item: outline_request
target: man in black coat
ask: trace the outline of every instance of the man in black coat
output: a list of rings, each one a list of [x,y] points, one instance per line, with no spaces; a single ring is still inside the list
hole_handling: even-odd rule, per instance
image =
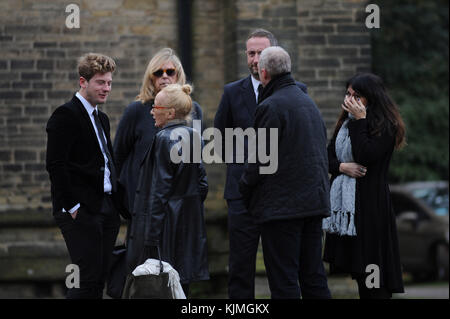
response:
[[[257,251],[261,233],[260,226],[256,224],[246,208],[239,190],[238,183],[244,169],[244,161],[248,158],[247,139],[245,139],[243,147],[244,157],[242,161],[238,161],[236,156],[239,145],[233,144],[233,157],[225,159],[227,166],[226,183],[223,197],[227,200],[228,210],[229,252],[229,263],[228,294],[230,299],[254,299],[254,285]],[[255,110],[257,106],[258,88],[260,84],[258,72],[258,63],[261,51],[272,45],[277,45],[277,41],[273,34],[263,29],[257,29],[249,35],[246,44],[247,63],[251,74],[244,78],[226,85],[214,121],[214,126],[221,131],[223,139],[225,136],[225,128],[240,129],[245,130],[253,127]],[[297,82],[298,86],[306,93],[306,85]],[[221,156],[225,156],[225,139],[222,143],[223,150]]]
[[[109,119],[107,115],[97,109],[97,105],[105,103],[111,89],[112,75],[115,69],[115,62],[109,57],[100,54],[90,53],[80,58],[78,66],[80,89],[71,100],[55,110],[48,121],[46,129],[48,133],[46,167],[50,177],[54,218],[63,235],[73,264],[79,267],[79,286],[76,278],[73,283],[75,287],[68,287],[67,298],[101,298],[108,267],[120,225],[119,211],[116,203],[120,202],[117,198],[117,174],[112,156]]]
[[[321,257],[322,249],[322,218],[330,215],[326,129],[317,106],[303,91],[299,89],[291,75],[291,62],[288,53],[280,47],[269,47],[262,52],[258,66],[261,83],[264,87],[259,97],[259,103],[255,116],[254,130],[262,128],[266,130],[266,137],[261,141],[261,135],[257,136],[258,149],[265,144],[268,149],[267,154],[278,152],[278,163],[269,163],[276,168],[267,173],[268,166],[261,164],[261,159],[255,157],[253,163],[249,159],[239,184],[240,189],[249,210],[256,222],[260,224],[264,258],[272,298],[331,298]]]

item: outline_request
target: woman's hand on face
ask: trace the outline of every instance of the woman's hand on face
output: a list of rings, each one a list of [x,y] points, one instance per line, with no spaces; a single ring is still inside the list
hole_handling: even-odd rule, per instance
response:
[[[344,104],[341,105],[344,110],[352,114],[355,118],[357,120],[366,118],[366,108],[359,98],[357,99],[356,100],[353,96],[344,100]]]
[[[356,178],[364,177],[366,175],[367,169],[367,168],[357,163],[351,162],[347,162],[349,163],[341,163],[339,167],[339,171],[344,174],[351,177]]]

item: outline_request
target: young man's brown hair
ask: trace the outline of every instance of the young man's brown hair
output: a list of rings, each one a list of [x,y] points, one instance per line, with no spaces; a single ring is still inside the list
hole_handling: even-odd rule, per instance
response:
[[[103,74],[109,72],[114,73],[116,66],[115,61],[111,58],[105,55],[96,53],[88,53],[79,58],[78,63],[78,72],[80,76],[84,78],[88,81],[97,73]]]

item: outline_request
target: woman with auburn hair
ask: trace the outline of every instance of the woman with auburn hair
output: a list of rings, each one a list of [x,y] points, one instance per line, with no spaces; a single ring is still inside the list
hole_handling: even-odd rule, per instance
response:
[[[323,220],[323,228],[326,232],[324,260],[330,264],[330,273],[348,273],[357,281],[360,298],[381,299],[391,298],[393,293],[404,293],[395,217],[391,203],[387,177],[390,162],[394,149],[400,149],[405,143],[405,126],[397,107],[388,94],[380,77],[370,73],[356,74],[346,83],[346,92],[341,114],[336,125],[333,136],[328,146],[329,168],[331,187],[330,193],[331,209],[331,216]],[[369,286],[366,282],[367,276],[373,272],[379,270],[379,276],[374,275],[375,282],[369,278]]]
[[[171,84],[176,84],[184,85],[186,81],[186,77],[181,62],[172,49],[168,48],[164,48],[157,52],[149,62],[144,75],[141,89],[134,102],[127,106],[119,123],[114,141],[114,152],[119,179],[120,184],[124,187],[127,196],[125,204],[129,211],[133,212],[140,167],[147,153],[158,130],[155,125],[155,121],[150,112],[156,96],[163,88]],[[134,221],[134,216],[132,215],[128,228],[127,239],[127,262],[130,273],[136,265],[138,256],[130,255],[142,248],[143,243],[135,238],[143,238],[143,236],[137,236],[129,235],[143,232],[143,225]],[[202,111],[198,103],[194,102],[190,116],[194,120],[202,120]],[[130,249],[130,246],[135,246],[136,249]]]

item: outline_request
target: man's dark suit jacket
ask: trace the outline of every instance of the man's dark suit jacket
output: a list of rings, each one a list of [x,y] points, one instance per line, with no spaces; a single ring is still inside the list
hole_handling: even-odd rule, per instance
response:
[[[100,212],[104,191],[104,178],[105,162],[94,128],[87,112],[80,100],[75,96],[70,101],[56,109],[48,121],[46,129],[48,136],[47,143],[46,166],[51,182],[51,192],[53,204],[53,213],[59,212],[64,208],[67,212],[78,203],[85,207],[90,213]],[[110,127],[109,120],[106,114],[100,111],[98,113],[107,141],[109,152],[113,156],[112,146],[110,138]],[[113,194],[114,202],[119,202],[117,194]],[[121,207],[116,207],[120,213],[125,214]]]
[[[225,138],[225,128],[236,128],[240,127],[244,130],[248,128],[253,128],[257,104],[250,75],[240,80],[225,85],[223,94],[214,121],[214,127],[221,131],[223,139]],[[238,183],[244,170],[244,163],[236,163],[236,148],[233,151],[234,158],[232,163],[227,164],[227,168],[226,183],[224,193],[224,199],[237,199],[242,197],[239,191]],[[307,88],[305,84],[296,81],[297,86],[304,92],[307,93]],[[247,150],[247,141],[245,141],[245,151],[244,160],[246,160],[248,155]],[[223,140],[222,146],[225,145]]]

